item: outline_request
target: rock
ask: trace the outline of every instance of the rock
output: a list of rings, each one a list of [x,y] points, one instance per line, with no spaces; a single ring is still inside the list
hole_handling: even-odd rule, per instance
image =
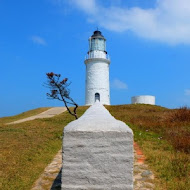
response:
[[[152,172],[148,170],[146,170],[142,172],[141,176],[143,177],[147,177],[153,174],[152,173]]]

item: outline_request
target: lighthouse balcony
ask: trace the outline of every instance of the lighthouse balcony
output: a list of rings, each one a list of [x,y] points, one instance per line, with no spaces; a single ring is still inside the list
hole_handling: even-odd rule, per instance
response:
[[[85,56],[85,60],[90,59],[96,58],[100,58],[110,60],[109,54],[108,56],[105,52],[99,51],[92,51],[94,52],[90,52]]]

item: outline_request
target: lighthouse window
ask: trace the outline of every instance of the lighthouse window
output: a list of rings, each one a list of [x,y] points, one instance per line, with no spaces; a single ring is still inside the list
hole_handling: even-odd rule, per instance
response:
[[[95,39],[92,39],[91,42],[91,50],[95,50]]]
[[[94,39],[92,39],[90,43],[91,43],[90,48],[90,50],[96,50],[105,51],[105,43],[104,39],[98,38]]]
[[[97,100],[100,101],[100,94],[99,93],[95,93],[95,103]]]
[[[103,39],[99,39],[99,48],[98,49],[102,51],[104,51],[105,50],[104,45],[104,40]]]
[[[95,39],[95,44],[94,49],[97,50],[98,50],[98,39]]]

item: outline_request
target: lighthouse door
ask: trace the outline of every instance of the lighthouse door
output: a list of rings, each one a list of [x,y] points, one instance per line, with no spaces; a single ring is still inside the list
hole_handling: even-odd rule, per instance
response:
[[[95,103],[97,100],[100,101],[100,94],[99,93],[95,93]]]

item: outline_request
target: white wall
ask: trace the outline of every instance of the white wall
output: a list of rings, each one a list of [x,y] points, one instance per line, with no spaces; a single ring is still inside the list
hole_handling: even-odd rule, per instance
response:
[[[131,98],[131,103],[134,104],[146,104],[155,105],[155,96],[145,95],[143,96],[135,96]]]
[[[100,101],[101,103],[106,105],[110,105],[110,95],[109,76],[109,60],[105,59],[98,58],[94,58],[92,59],[88,59],[85,61],[86,67],[86,96],[85,103],[86,105],[90,105],[94,104],[95,100],[95,93],[99,93],[100,95]]]
[[[106,60],[106,53],[102,51],[95,50],[90,52],[89,53],[89,58],[105,58]]]

